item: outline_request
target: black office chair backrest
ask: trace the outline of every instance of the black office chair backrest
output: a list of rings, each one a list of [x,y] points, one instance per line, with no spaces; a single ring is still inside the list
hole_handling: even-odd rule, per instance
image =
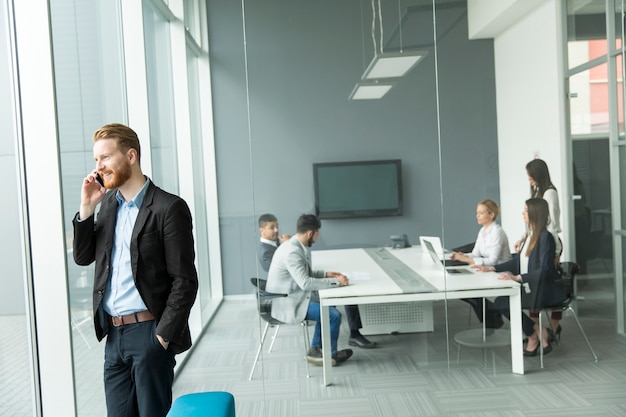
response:
[[[564,286],[566,294],[566,298],[561,302],[561,306],[566,307],[575,299],[574,286],[574,282],[576,275],[580,270],[580,268],[578,264],[574,262],[561,262],[558,270],[560,277],[556,282],[559,285]]]
[[[469,242],[471,243],[464,244],[451,249],[453,252],[457,252],[470,253],[473,251],[475,244],[475,242]]]
[[[267,281],[264,279],[253,277],[254,278],[250,278],[250,280],[253,286],[259,290],[264,291],[265,291],[266,283]]]
[[[267,280],[265,279],[253,277],[250,280],[252,284],[256,289],[259,297],[267,298],[286,297],[288,294],[273,293],[266,291],[266,286]]]
[[[272,299],[280,297],[286,297],[286,294],[279,294],[267,292],[265,289],[267,280],[259,278],[254,277],[250,279],[252,284],[257,290],[257,296],[258,302],[257,304],[260,317],[264,320],[273,324],[280,324],[281,322],[271,317],[271,311]]]

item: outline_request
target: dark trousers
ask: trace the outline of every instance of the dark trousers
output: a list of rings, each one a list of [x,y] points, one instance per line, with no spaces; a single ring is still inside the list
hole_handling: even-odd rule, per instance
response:
[[[461,299],[462,301],[467,302],[471,306],[481,323],[485,321],[487,327],[500,327],[502,322],[500,316],[500,312],[489,299],[484,299],[485,305],[485,317],[483,317],[483,298],[472,298],[470,299]],[[494,325],[500,322],[500,326],[496,326]]]
[[[349,328],[351,331],[355,330],[359,330],[362,326],[359,310],[357,305],[346,305],[345,307],[346,317],[348,322]]]
[[[144,322],[109,328],[105,349],[104,378],[107,413],[108,417],[165,417],[171,406],[172,400],[172,390],[175,361],[174,354],[170,351],[164,349],[156,337],[156,328],[155,321]]]
[[[494,301],[494,307],[498,309],[505,317],[510,320],[510,308],[509,297],[505,296],[500,296],[502,297],[497,297]],[[522,315],[522,325],[523,331],[526,336],[530,336],[534,334],[535,330],[534,329],[535,324],[533,320],[527,315],[524,312]]]

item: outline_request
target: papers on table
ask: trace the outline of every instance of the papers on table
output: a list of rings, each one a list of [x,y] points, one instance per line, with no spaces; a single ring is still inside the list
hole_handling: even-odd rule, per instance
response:
[[[344,272],[343,274],[347,277],[349,281],[354,282],[363,281],[367,281],[371,280],[371,276],[369,272]]]

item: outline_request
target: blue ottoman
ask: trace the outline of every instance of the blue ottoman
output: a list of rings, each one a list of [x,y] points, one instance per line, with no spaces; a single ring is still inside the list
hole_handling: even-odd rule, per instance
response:
[[[166,417],[235,417],[235,405],[233,395],[227,392],[204,392],[200,393],[193,393],[180,396],[174,402]]]

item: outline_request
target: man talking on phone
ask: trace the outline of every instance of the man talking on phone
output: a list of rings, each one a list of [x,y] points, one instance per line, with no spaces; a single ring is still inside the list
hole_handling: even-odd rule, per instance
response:
[[[93,134],[93,151],[96,167],[82,181],[80,209],[74,219],[73,255],[77,265],[88,265],[96,261],[93,294],[94,323],[97,339],[102,340],[106,335],[104,378],[107,411],[109,417],[165,417],[171,406],[175,355],[190,348],[191,342],[188,319],[198,288],[190,210],[184,200],[157,187],[142,172],[140,164],[140,144],[136,133],[128,127],[120,124],[107,124]],[[99,203],[100,208],[96,219],[95,212]]]

